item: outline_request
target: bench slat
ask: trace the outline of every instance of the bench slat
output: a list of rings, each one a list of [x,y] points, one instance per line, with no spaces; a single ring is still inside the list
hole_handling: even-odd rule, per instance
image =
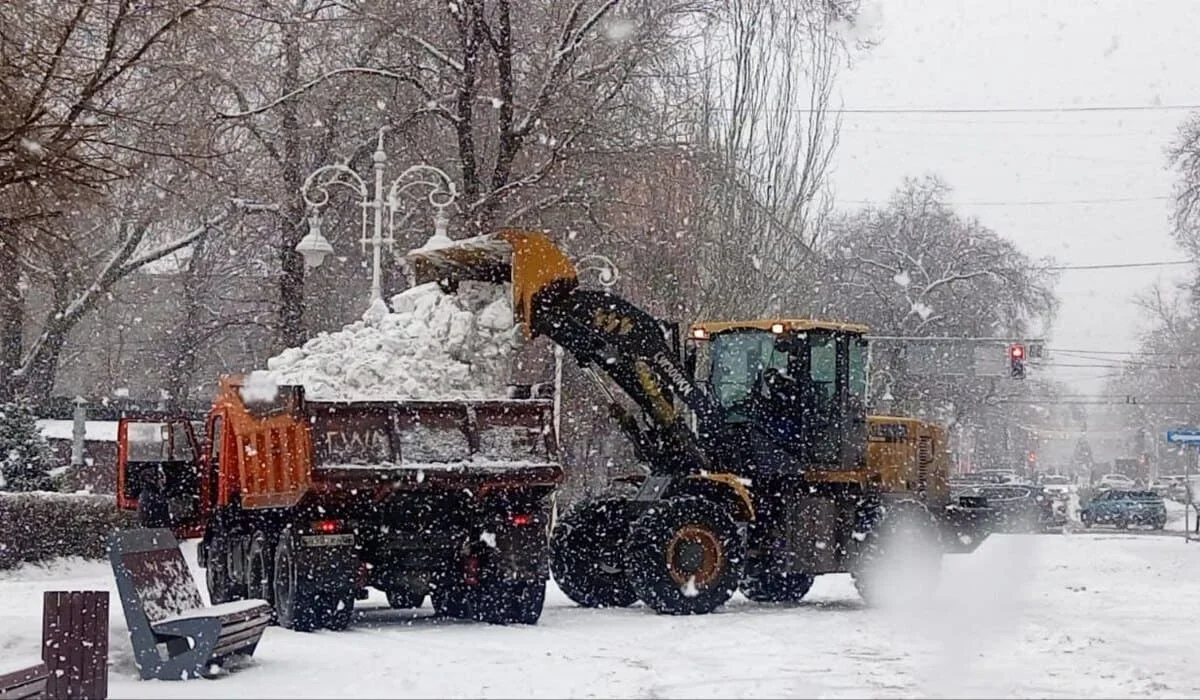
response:
[[[214,649],[213,656],[214,659],[227,655],[245,648],[257,642],[261,639],[265,627],[243,630],[236,634],[221,638]]]
[[[40,663],[33,666],[13,671],[0,676],[0,698],[7,700],[12,700],[37,697],[44,694],[49,672],[48,666],[44,663]]]
[[[265,629],[269,624],[269,617],[262,617],[237,623],[233,625],[223,626],[220,635],[222,639],[228,636],[235,635],[249,629]]]

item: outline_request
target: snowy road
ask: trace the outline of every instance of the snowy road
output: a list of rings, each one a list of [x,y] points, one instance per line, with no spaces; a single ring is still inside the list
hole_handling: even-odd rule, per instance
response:
[[[1070,697],[1195,697],[1200,695],[1200,674],[1190,652],[1200,647],[1199,545],[1178,538],[1099,531],[1072,535],[995,536],[973,555],[947,558],[941,586],[926,610],[896,611],[863,608],[847,576],[820,577],[808,601],[792,608],[757,605],[738,598],[719,614],[693,618],[658,617],[641,608],[600,612],[573,607],[555,588],[538,627],[499,627],[431,619],[426,612],[393,612],[372,599],[350,631],[305,634],[269,628],[252,664],[220,679],[170,683],[137,681],[119,603],[113,599],[111,698],[271,697],[935,697],[939,696]],[[106,564],[76,562],[0,573],[0,657],[37,653],[41,590],[113,586]]]

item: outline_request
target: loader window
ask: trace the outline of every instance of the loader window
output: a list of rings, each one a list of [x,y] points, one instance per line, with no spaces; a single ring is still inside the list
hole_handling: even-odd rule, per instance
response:
[[[837,374],[836,351],[836,339],[831,336],[813,336],[810,341],[810,375],[815,387],[824,394],[827,399],[831,400],[835,397]]]
[[[865,402],[867,390],[867,376],[866,372],[867,360],[867,349],[864,342],[852,339],[849,345],[849,392],[851,396]]]
[[[711,351],[712,362],[711,385],[722,406],[729,407],[747,399],[756,380],[764,369],[774,368],[786,373],[788,369],[788,355],[776,349],[776,336],[770,332],[754,330],[723,333],[713,337]]]

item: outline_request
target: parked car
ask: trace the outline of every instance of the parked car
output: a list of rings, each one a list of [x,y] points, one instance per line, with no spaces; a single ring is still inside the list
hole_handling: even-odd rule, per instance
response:
[[[965,490],[959,495],[983,497],[996,516],[995,526],[997,531],[1015,533],[1042,532],[1067,524],[1067,514],[1065,505],[1048,496],[1041,487],[1022,484],[1005,484],[982,485]]]
[[[1017,472],[1011,469],[987,469],[977,472],[981,477],[992,483],[999,483],[1001,484],[1017,482],[1020,478]]]
[[[1164,478],[1152,480],[1148,486],[1148,490],[1152,491],[1160,496],[1165,498],[1170,496],[1172,484],[1170,476]]]
[[[1123,529],[1133,525],[1142,525],[1160,529],[1165,527],[1167,517],[1166,508],[1162,497],[1149,490],[1110,489],[1099,493],[1080,510],[1080,518],[1084,526],[1089,528],[1098,524],[1109,524]]]
[[[1132,489],[1136,486],[1134,480],[1123,474],[1114,473],[1104,475],[1100,480],[1098,486],[1101,489]]]
[[[1189,500],[1189,490],[1193,501],[1200,501],[1200,494],[1197,493],[1197,483],[1200,482],[1200,477],[1192,476],[1189,478],[1181,475],[1168,477],[1169,486],[1165,497],[1180,503],[1187,503]]]
[[[1054,474],[1047,474],[1042,477],[1040,484],[1046,494],[1053,498],[1067,498],[1073,490],[1074,484],[1073,480],[1069,476]]]

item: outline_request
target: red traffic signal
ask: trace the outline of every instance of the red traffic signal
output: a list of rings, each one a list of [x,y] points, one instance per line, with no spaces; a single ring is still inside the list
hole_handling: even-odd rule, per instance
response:
[[[1009,346],[1010,373],[1010,377],[1014,379],[1025,379],[1025,346],[1021,344],[1013,344]]]

